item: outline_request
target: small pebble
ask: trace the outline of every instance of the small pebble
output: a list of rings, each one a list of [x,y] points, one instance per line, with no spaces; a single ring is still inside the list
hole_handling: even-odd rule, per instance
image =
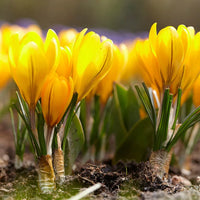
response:
[[[7,154],[4,154],[2,157],[3,160],[7,162],[8,162],[10,158],[9,157]]]
[[[192,185],[190,181],[187,179],[181,176],[178,176],[176,175],[172,177],[172,184],[175,185],[181,184],[185,186],[191,186]]]
[[[183,175],[189,176],[191,173],[191,171],[186,169],[182,169],[181,171]]]
[[[200,185],[200,176],[197,176],[196,180],[198,185],[199,183]]]

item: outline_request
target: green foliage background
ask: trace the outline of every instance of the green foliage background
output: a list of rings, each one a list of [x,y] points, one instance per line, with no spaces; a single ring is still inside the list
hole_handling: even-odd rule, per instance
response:
[[[176,26],[180,24],[192,25],[195,26],[196,30],[199,30],[200,26],[199,20],[200,16],[200,1],[196,0],[119,0],[0,0],[0,20],[5,20],[13,23],[22,18],[29,18],[35,20],[43,28],[49,28],[56,24],[61,24],[76,27],[87,27],[89,28],[94,27],[107,28],[117,30],[124,30],[136,32],[137,31],[148,31],[153,22],[158,22],[160,29],[167,25],[171,25]]]

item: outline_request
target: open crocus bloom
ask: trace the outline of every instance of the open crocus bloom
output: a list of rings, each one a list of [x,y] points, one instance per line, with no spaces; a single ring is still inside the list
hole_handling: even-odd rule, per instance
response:
[[[23,98],[24,98],[30,108],[34,109],[35,106],[40,96],[41,90],[46,77],[50,72],[55,71],[59,60],[60,48],[58,38],[56,34],[53,30],[49,30],[46,37],[46,40],[43,42],[42,38],[35,32],[30,32],[25,35],[20,41],[20,39],[18,34],[13,35],[11,39],[11,44],[9,50],[9,58],[10,64],[11,74],[17,85]]]
[[[176,97],[179,88],[181,88],[183,93],[190,87],[197,77],[200,71],[200,62],[197,58],[200,52],[200,34],[198,33],[195,35],[193,27],[185,27],[184,25],[180,25],[177,29],[171,26],[161,29],[158,34],[156,28],[156,23],[152,25],[149,35],[149,39],[143,40],[138,40],[135,45],[135,62],[138,67],[138,71],[141,75],[145,83],[156,91],[159,101],[161,101],[165,88],[170,88],[170,92]]]
[[[111,67],[113,54],[112,49],[112,40],[107,39],[102,42],[99,35],[93,32],[90,32],[84,35],[87,30],[88,29],[84,29],[77,37],[73,47],[72,56],[72,76],[74,83],[74,88],[78,95],[78,102],[85,97],[103,77],[107,74]]]
[[[113,50],[113,60],[110,71],[107,74],[97,85],[94,89],[94,93],[100,96],[101,103],[104,104],[106,103],[113,90],[113,83],[119,81],[121,76],[120,76],[123,72],[125,67],[126,61],[126,54],[124,53],[127,53],[125,45],[121,44],[120,47],[114,45]]]

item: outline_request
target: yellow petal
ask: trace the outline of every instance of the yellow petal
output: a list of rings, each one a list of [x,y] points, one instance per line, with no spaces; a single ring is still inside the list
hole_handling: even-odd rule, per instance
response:
[[[51,29],[49,29],[47,33],[46,39],[44,44],[44,48],[46,53],[46,57],[48,58],[49,65],[52,66],[53,66],[52,71],[55,71],[59,62],[60,52],[60,45],[59,40],[55,32]]]
[[[12,70],[13,77],[19,88],[24,98],[29,105],[30,106],[36,105],[36,103],[40,97],[40,93],[42,85],[44,82],[47,73],[48,66],[46,58],[43,51],[33,42],[29,42],[29,43],[25,45],[22,49],[20,53],[18,62],[18,66],[13,69]]]
[[[71,75],[72,64],[71,63],[72,55],[71,51],[68,47],[62,48],[61,46],[61,51],[60,60],[57,68],[56,73],[61,76],[68,77]]]

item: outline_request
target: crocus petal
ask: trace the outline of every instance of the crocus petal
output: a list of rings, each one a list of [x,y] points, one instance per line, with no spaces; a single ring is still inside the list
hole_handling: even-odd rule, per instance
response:
[[[52,71],[55,71],[59,62],[60,50],[60,45],[59,40],[55,32],[51,29],[47,32],[47,34],[46,39],[44,44],[44,48],[46,53],[46,56],[48,59],[49,64],[53,65],[53,67]]]
[[[63,48],[61,47],[60,61],[59,62],[58,66],[56,70],[56,73],[61,76],[68,77],[71,75],[72,64],[71,63],[72,55],[71,50],[67,47]]]

